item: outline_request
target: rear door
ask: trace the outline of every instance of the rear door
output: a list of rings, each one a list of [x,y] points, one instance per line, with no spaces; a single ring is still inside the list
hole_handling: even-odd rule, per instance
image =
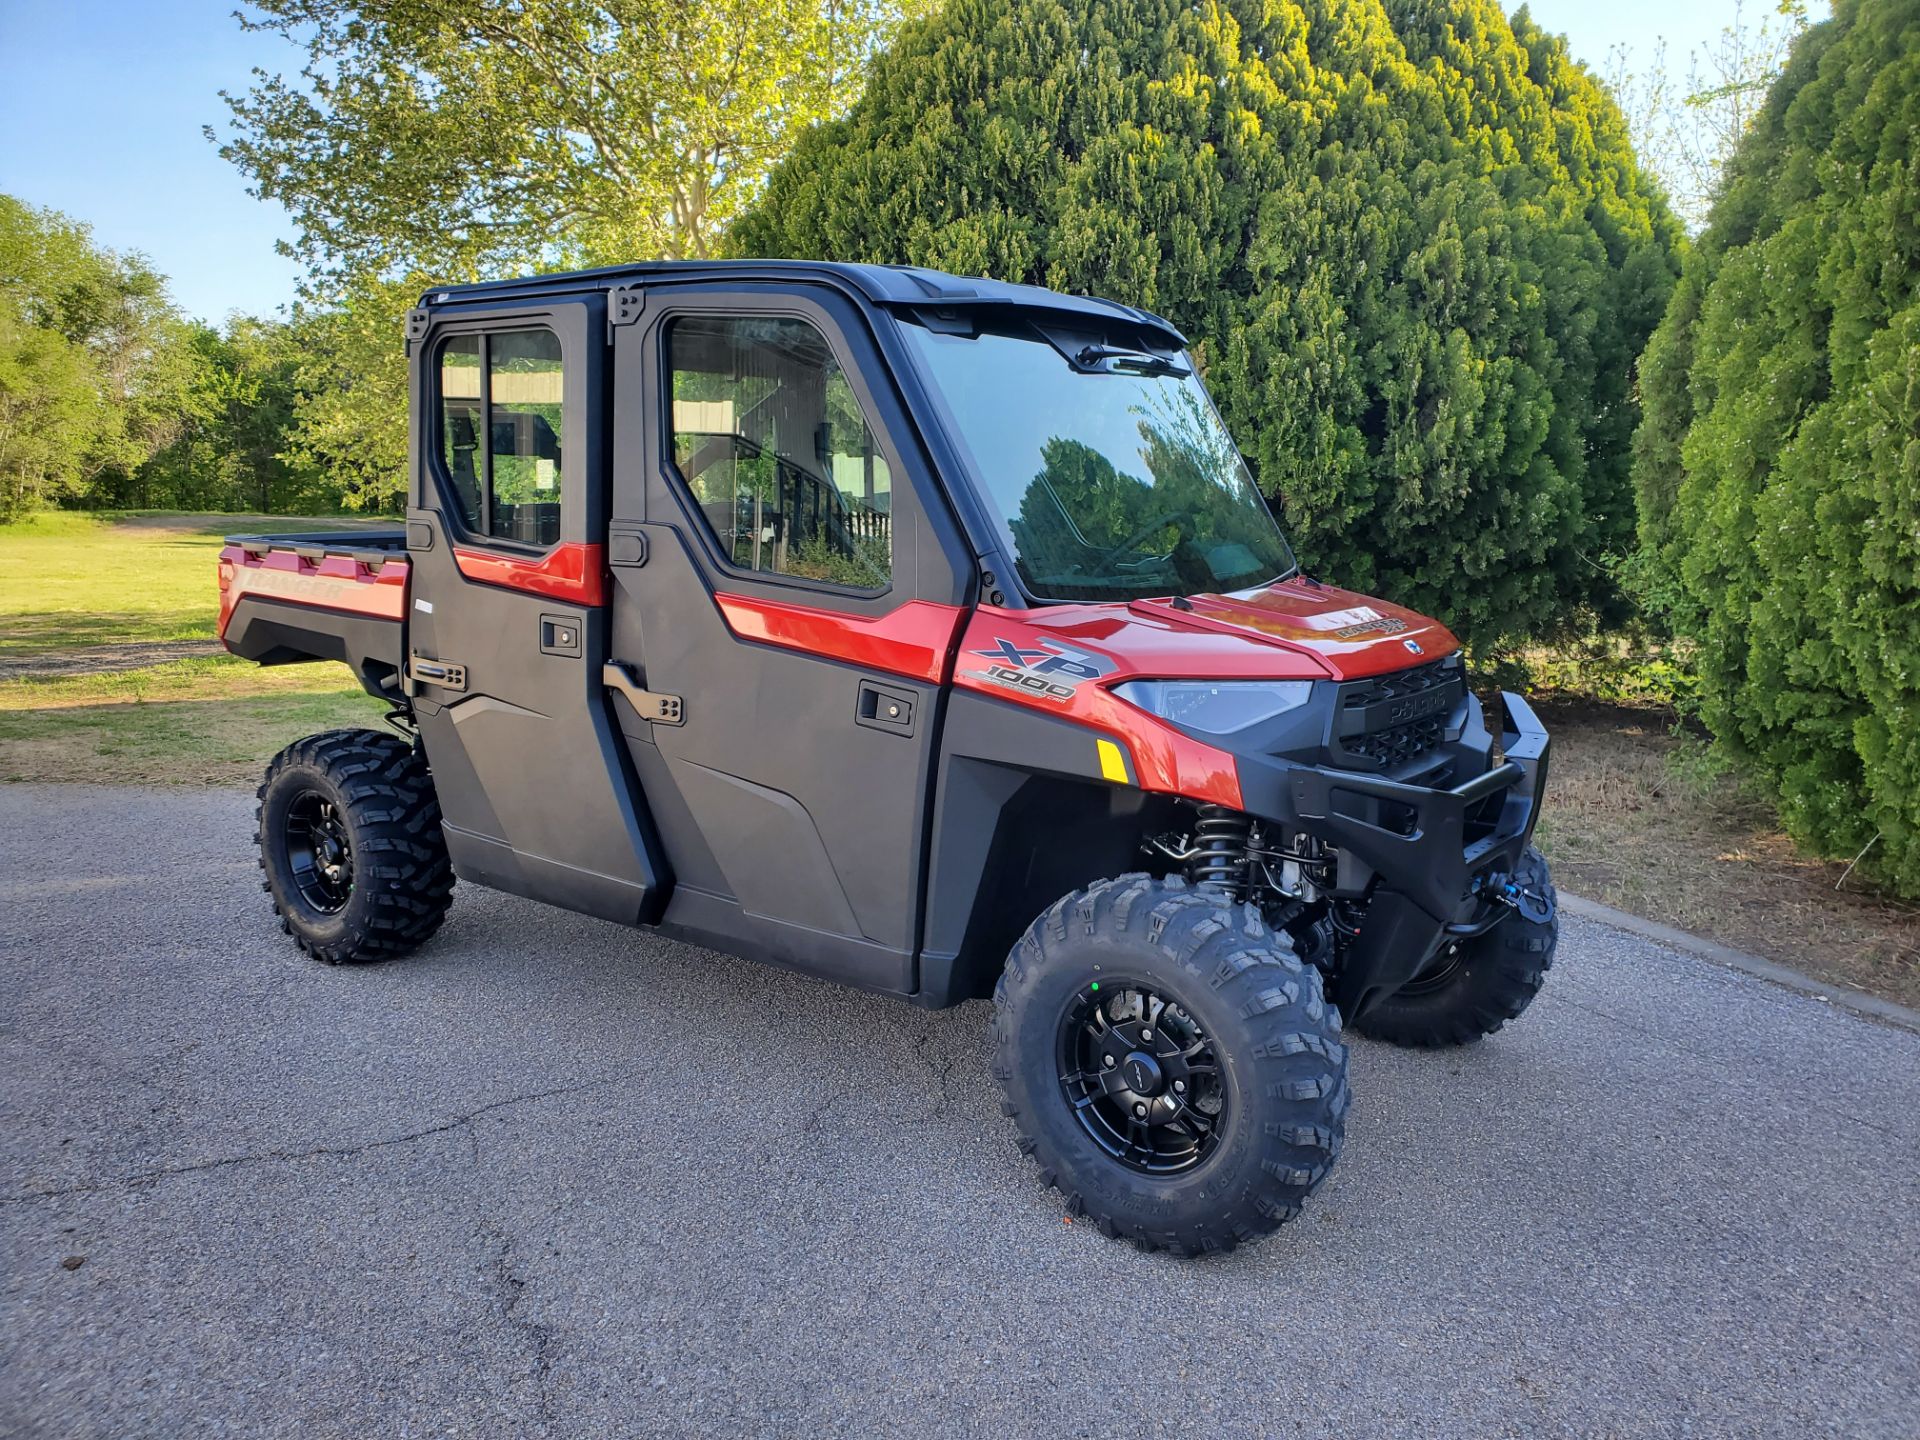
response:
[[[613,657],[650,700],[615,703],[677,882],[663,923],[680,934],[882,990],[913,990],[932,772],[943,695],[971,571],[858,305],[825,286],[653,286],[616,309],[636,319],[616,328],[616,459],[610,541]],[[646,717],[664,698],[678,702],[678,724]]]
[[[665,891],[658,847],[603,689],[608,617],[605,537],[608,472],[604,298],[592,296],[416,311],[412,405],[410,682],[456,870],[464,878],[626,923],[654,919]]]

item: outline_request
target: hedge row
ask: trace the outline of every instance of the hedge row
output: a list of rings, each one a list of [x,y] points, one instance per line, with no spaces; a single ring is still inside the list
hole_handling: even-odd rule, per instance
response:
[[[1818,851],[1845,858],[1866,851],[1861,868],[1909,894],[1920,894],[1920,2],[1838,0],[1832,18],[1806,33],[1735,160],[1642,367],[1645,418],[1636,440],[1640,533],[1656,600],[1699,648],[1704,719],[1727,745],[1749,758],[1777,786],[1789,831]]]

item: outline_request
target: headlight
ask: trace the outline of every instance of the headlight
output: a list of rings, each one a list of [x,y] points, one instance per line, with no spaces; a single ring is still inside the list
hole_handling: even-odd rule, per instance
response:
[[[1180,726],[1217,735],[1229,735],[1307,704],[1313,687],[1311,681],[1234,681],[1138,680],[1116,686],[1114,692],[1131,704]]]

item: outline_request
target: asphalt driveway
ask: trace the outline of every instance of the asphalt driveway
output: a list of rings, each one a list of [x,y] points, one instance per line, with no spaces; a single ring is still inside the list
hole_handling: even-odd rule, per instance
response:
[[[984,1004],[931,1014],[463,886],[443,935],[416,958],[383,967],[333,969],[302,959],[271,921],[250,852],[251,800],[231,794],[0,785],[0,1435],[772,1435],[1917,1435],[1920,1423],[1920,1039],[1595,924],[1572,920],[1546,994],[1522,1022],[1477,1048],[1432,1056],[1356,1042],[1347,1153],[1304,1216],[1268,1243],[1207,1263],[1143,1255],[1069,1223],[1017,1153],[986,1069]]]

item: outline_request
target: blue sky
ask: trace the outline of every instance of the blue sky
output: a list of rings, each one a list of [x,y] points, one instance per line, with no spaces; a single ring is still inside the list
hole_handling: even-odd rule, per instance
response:
[[[234,308],[264,314],[292,299],[297,270],[272,247],[292,230],[283,210],[249,197],[240,178],[202,136],[201,126],[225,120],[218,90],[244,88],[252,67],[293,68],[298,53],[274,36],[244,34],[231,16],[232,0],[0,0],[0,189],[35,205],[52,207],[93,225],[99,239],[112,247],[143,251],[172,282],[174,297],[191,313],[215,320]],[[1732,0],[1533,0],[1533,15],[1544,27],[1568,33],[1576,55],[1600,67],[1610,46],[1622,42],[1647,51],[1663,35],[1677,59],[1693,44],[1710,38],[1732,17]],[[1769,0],[1748,0],[1756,11]]]

